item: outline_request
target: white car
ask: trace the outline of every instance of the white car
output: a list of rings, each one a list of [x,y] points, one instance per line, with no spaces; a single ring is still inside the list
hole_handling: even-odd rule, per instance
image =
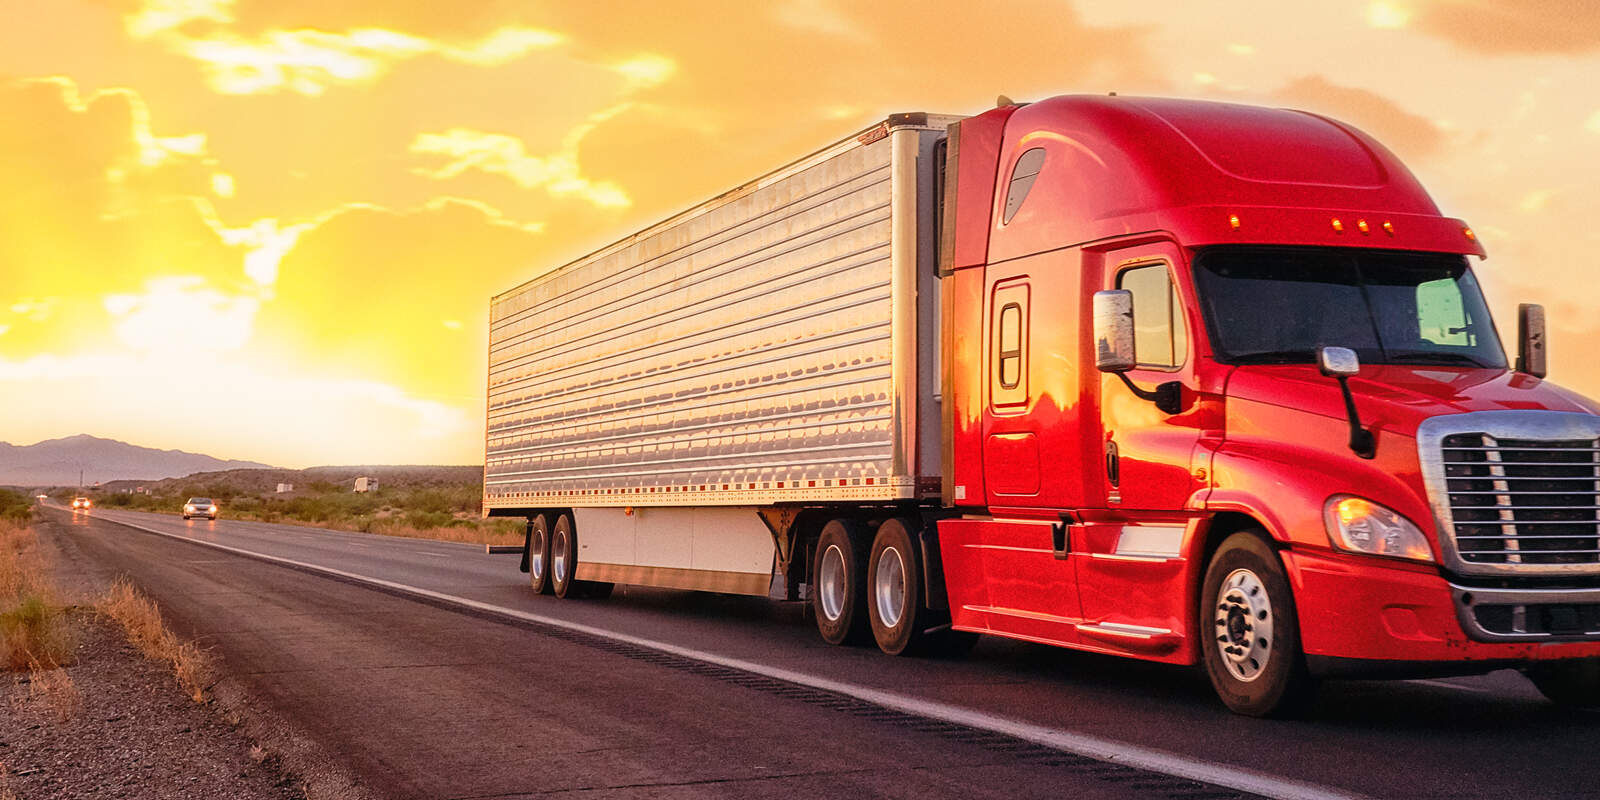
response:
[[[93,505],[88,497],[81,497],[76,497],[72,500],[71,507],[74,510],[88,510]]]
[[[184,506],[182,517],[186,520],[196,517],[204,517],[211,520],[216,520],[220,508],[211,498],[197,497],[192,497],[187,500]]]

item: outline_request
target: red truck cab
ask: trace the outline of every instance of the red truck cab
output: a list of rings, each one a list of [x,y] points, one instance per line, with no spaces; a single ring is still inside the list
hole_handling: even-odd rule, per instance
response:
[[[944,435],[943,506],[937,541],[954,628],[1181,664],[1202,663],[1227,705],[1246,714],[1292,710],[1321,676],[1400,676],[1522,667],[1552,700],[1594,704],[1600,691],[1600,406],[1543,380],[1542,311],[1526,309],[1524,363],[1513,370],[1468,260],[1486,254],[1469,227],[1442,215],[1411,172],[1381,144],[1343,123],[1304,112],[1180,100],[1071,96],[998,108],[952,125],[947,147],[940,268]]]

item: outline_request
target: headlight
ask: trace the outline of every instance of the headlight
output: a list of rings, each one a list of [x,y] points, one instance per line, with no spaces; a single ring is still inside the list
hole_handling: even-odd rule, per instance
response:
[[[1336,548],[1347,551],[1430,562],[1434,560],[1431,549],[1424,535],[1415,525],[1395,511],[1360,497],[1348,495],[1334,495],[1325,504],[1325,522],[1331,541]]]

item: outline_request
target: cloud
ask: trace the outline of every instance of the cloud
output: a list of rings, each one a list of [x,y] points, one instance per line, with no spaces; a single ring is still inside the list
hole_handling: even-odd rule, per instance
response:
[[[1412,17],[1412,13],[1410,9],[1402,5],[1384,0],[1377,0],[1368,4],[1366,15],[1366,22],[1371,27],[1379,29],[1401,29],[1408,25]]]
[[[51,312],[42,316],[0,308],[0,322],[11,329],[0,345],[0,355],[68,349],[112,337],[111,322],[99,300],[103,294],[139,292],[147,278],[165,275],[196,275],[221,288],[244,283],[241,267],[248,248],[232,246],[217,236],[192,198],[208,193],[212,168],[204,134],[158,132],[139,93],[114,88],[83,96],[71,80],[50,78],[0,84],[0,120],[28,120],[26,125],[0,124],[0,228],[0,269],[7,298],[47,304]]]
[[[529,156],[522,141],[512,136],[457,128],[442,133],[422,134],[412,143],[411,152],[422,156],[443,156],[448,162],[437,168],[415,168],[414,173],[441,180],[454,178],[472,170],[505,176],[524,188],[542,188],[555,197],[578,197],[600,208],[623,208],[631,204],[627,192],[611,181],[594,181],[580,174],[576,149],[583,133],[568,137],[561,151],[548,156]],[[599,122],[592,118],[581,131],[586,132]]]
[[[788,0],[774,6],[773,16],[779,23],[801,31],[813,32],[859,44],[870,44],[873,38],[852,19],[825,0]]]
[[[1571,54],[1600,50],[1600,6],[1590,0],[1418,0],[1414,28],[1468,49],[1495,55],[1554,53]]]
[[[395,62],[429,54],[479,66],[490,66],[517,59],[536,49],[548,48],[561,41],[560,35],[535,29],[505,29],[479,42],[455,46],[383,29],[359,29],[340,34],[310,30],[270,31],[254,41],[230,33],[219,33],[203,39],[164,33],[173,49],[201,63],[211,87],[222,94],[251,94],[289,91],[310,96],[322,95],[330,86],[368,83],[384,75]]]
[[[170,50],[199,62],[212,89],[223,94],[255,94],[287,91],[310,96],[322,95],[331,86],[370,83],[387,73],[395,63],[427,55],[481,67],[497,66],[563,43],[565,37],[549,30],[519,26],[501,27],[474,41],[451,42],[379,27],[352,28],[341,33],[310,28],[266,30],[252,37],[234,30],[233,0],[148,0],[144,6],[124,18],[125,28],[132,37],[159,41]]]
[[[250,338],[254,318],[261,305],[258,298],[225,293],[206,285],[204,279],[196,276],[169,276],[148,280],[142,294],[106,294],[102,303],[115,320],[113,328],[120,341],[133,351],[169,356],[180,359],[202,354],[219,354],[241,349]]]
[[[1324,114],[1355,125],[1373,136],[1406,159],[1422,158],[1435,153],[1443,142],[1443,134],[1435,124],[1425,118],[1405,110],[1392,100],[1368,90],[1337,85],[1320,76],[1313,75],[1296,79],[1272,94],[1272,99],[1300,109]]]
[[[233,21],[232,0],[146,0],[144,5],[126,16],[125,23],[128,32],[137,38],[144,38],[168,31],[178,29],[196,21],[206,21],[225,24]]]
[[[258,344],[265,349],[291,353],[313,368],[367,378],[470,407],[481,404],[487,335],[488,298],[525,279],[542,257],[537,227],[513,222],[485,205],[446,197],[410,211],[399,211],[368,205],[350,205],[329,214],[301,233],[281,262],[272,302],[263,305],[257,324]],[[461,323],[452,329],[445,321]]]

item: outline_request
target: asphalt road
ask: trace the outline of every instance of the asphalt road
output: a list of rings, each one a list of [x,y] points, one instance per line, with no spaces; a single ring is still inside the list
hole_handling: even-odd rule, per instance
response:
[[[796,606],[759,599],[623,587],[608,601],[565,601],[530,594],[513,556],[485,555],[481,547],[238,521],[183,521],[175,517],[98,509],[86,515],[52,510],[46,528],[76,569],[128,573],[162,603],[179,627],[199,636],[278,708],[300,720],[381,794],[410,797],[503,797],[579,791],[611,796],[764,796],[799,792],[845,796],[958,796],[1225,797],[1241,786],[1277,796],[1472,797],[1600,797],[1600,713],[1556,711],[1514,672],[1445,680],[1329,683],[1306,721],[1261,721],[1228,714],[1193,671],[987,638],[965,659],[893,659],[868,648],[832,648],[821,643]],[[300,563],[296,568],[177,540],[172,535]],[[1062,753],[1056,746],[1151,768],[1130,769]],[[1171,777],[1196,771],[1216,779],[1209,786]],[[1049,745],[974,730],[965,721]],[[744,664],[779,681],[715,664]],[[346,573],[340,580],[315,573],[312,567]],[[404,592],[432,593],[425,602]]]

